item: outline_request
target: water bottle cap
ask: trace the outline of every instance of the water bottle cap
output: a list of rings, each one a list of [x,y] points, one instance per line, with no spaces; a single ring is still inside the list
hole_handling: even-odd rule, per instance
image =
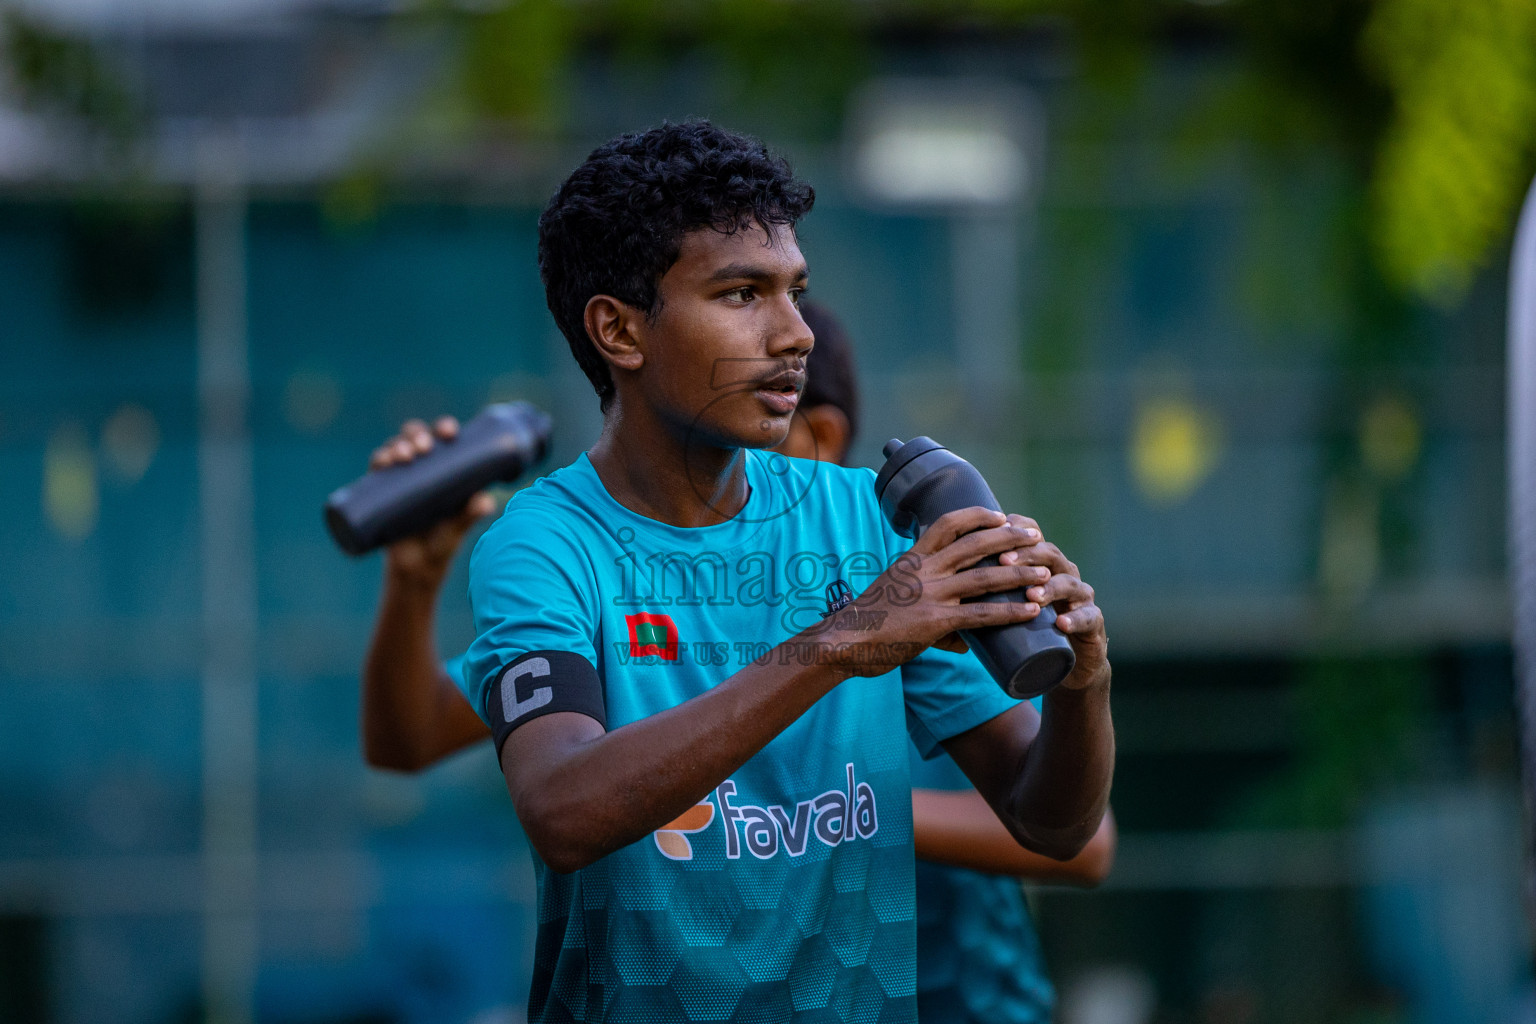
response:
[[[897,439],[893,439],[886,444],[884,451],[886,462],[878,472],[875,487],[877,501],[883,498],[886,488],[900,471],[913,460],[922,455],[932,451],[944,449],[944,446],[926,436],[918,436],[903,444]]]

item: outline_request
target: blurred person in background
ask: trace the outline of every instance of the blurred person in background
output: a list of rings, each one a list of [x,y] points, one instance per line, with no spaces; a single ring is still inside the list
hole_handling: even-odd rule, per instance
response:
[[[1070,861],[1058,861],[1021,848],[943,748],[929,761],[909,742],[917,871],[917,988],[919,1019],[925,1024],[1034,1024],[1051,1020],[1055,996],[1018,878],[1094,887],[1108,875],[1116,850],[1116,827],[1109,811],[1088,846]],[[386,549],[384,590],[364,668],[361,717],[365,759],[375,767],[412,773],[492,735],[454,682],[463,658],[441,663],[433,635],[437,597],[468,530],[496,506],[491,493],[481,493],[459,515]],[[849,339],[840,322],[822,305],[802,299],[800,313],[816,339],[800,406],[779,452],[792,457],[844,463],[859,426],[859,388]],[[457,434],[457,420],[444,416],[431,425],[415,419],[372,454],[370,469],[408,462]]]

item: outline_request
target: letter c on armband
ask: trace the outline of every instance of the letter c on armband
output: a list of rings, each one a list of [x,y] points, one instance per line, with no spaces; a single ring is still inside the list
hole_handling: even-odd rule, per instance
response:
[[[572,711],[587,715],[606,728],[606,711],[602,682],[590,661],[580,655],[559,651],[532,651],[517,657],[498,672],[487,694],[485,716],[490,724],[498,754],[507,736],[515,729],[538,717],[558,711]]]

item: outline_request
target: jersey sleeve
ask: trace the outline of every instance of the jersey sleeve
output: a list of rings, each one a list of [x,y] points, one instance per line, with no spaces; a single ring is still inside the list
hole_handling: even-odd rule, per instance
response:
[[[597,633],[599,624],[593,576],[587,558],[556,525],[552,517],[537,508],[519,509],[513,506],[480,538],[470,563],[470,596],[476,636],[464,658],[460,682],[467,701],[495,732],[507,720],[490,707],[492,691],[503,675],[530,676],[513,690],[514,707],[533,699],[550,710],[565,710],[562,694],[545,695],[540,680],[558,668],[547,684],[559,689],[562,674],[573,669],[584,689],[598,679]]]
[[[921,789],[945,791],[959,791],[973,788],[969,779],[954,761],[941,748],[926,760],[914,744],[908,744],[911,785],[914,790]],[[1043,709],[1043,698],[1038,696],[1029,701],[1038,714]]]
[[[465,691],[464,675],[467,652],[444,661],[441,666],[443,672],[461,692]]]
[[[930,648],[900,668],[908,731],[913,743],[924,758],[936,757],[941,742],[983,723],[1015,706],[1019,701],[1008,696],[973,655]],[[888,562],[908,550],[913,542],[895,533],[882,518]]]
[[[1006,695],[974,656],[931,648],[901,668],[909,735],[923,757],[930,758],[941,752],[941,742],[977,726],[1009,710],[1020,702]]]

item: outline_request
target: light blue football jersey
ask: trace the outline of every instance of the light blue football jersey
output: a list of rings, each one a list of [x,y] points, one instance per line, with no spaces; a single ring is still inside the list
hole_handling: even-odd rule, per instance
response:
[[[841,684],[673,825],[571,874],[552,873],[535,855],[539,918],[529,1021],[912,1021],[916,1019],[914,895],[908,736],[922,752],[1015,706],[972,657],[930,649],[895,672]],[[874,501],[872,472],[747,450],[743,454],[751,496],[730,521],[697,529],[676,528],[638,515],[612,500],[586,456],[519,492],[474,548],[470,586],[477,636],[463,665],[465,695],[484,718],[500,669],[531,651],[575,652],[593,663],[603,684],[608,729],[615,729],[696,697],[820,619],[833,598],[861,593],[910,543],[891,532]]]
[[[919,861],[916,874],[917,990],[921,1024],[1049,1024],[1056,996],[1046,970],[1036,931],[1018,879]],[[913,788],[951,791],[971,789],[971,782],[947,754],[923,761],[915,747],[910,750]]]

